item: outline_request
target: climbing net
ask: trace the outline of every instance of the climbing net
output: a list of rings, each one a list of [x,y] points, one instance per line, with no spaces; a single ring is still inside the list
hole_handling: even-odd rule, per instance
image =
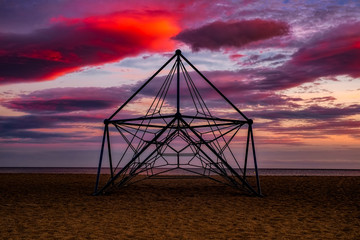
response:
[[[114,188],[119,188],[149,178],[189,176],[201,176],[245,191],[250,194],[261,195],[252,130],[252,120],[248,118],[233,104],[200,72],[177,50],[174,56],[166,63],[147,81],[108,119],[104,120],[105,125],[97,179],[94,194],[97,195]],[[103,187],[99,188],[99,182],[105,150],[109,161],[110,175]],[[243,126],[247,126],[245,147],[245,151],[241,157],[233,150],[239,147],[239,133]],[[251,184],[247,178],[248,157],[250,148],[252,150],[253,166],[255,173],[255,183]],[[136,104],[141,105],[141,112],[129,114],[125,110],[125,106],[133,109]],[[167,65],[169,69],[168,74],[162,77],[157,76]],[[116,157],[112,148],[114,144],[120,148]],[[194,80],[194,76],[203,80],[200,84]],[[193,70],[190,74],[186,69],[185,64]],[[119,117],[121,112],[126,112],[125,116]],[[238,118],[229,118],[228,116],[236,115]],[[117,135],[115,140],[110,136]],[[136,96],[142,96],[136,100]],[[156,83],[149,87],[152,82]]]

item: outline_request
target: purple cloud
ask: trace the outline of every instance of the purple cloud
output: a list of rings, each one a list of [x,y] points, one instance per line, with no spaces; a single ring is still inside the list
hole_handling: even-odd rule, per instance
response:
[[[65,133],[57,132],[55,129],[64,128],[63,123],[72,124],[82,123],[84,124],[95,123],[99,123],[99,127],[103,119],[102,117],[94,115],[24,115],[26,116],[10,117],[0,117],[0,131],[2,132],[2,136],[0,139],[4,141],[10,141],[15,138],[16,139],[38,139],[36,140],[45,139],[67,139],[67,141],[74,137],[83,137],[85,142],[85,138],[89,136],[84,132],[76,132],[76,129],[74,129],[69,133]],[[37,129],[53,129],[53,132],[44,131],[40,131]],[[74,127],[68,126],[66,127],[71,129]]]
[[[293,119],[320,120],[333,119],[356,115],[360,112],[360,105],[355,104],[350,106],[340,107],[325,107],[314,105],[302,110],[270,110],[258,112],[255,111],[251,114],[259,118],[272,119]]]
[[[286,23],[272,20],[252,19],[254,20],[247,20],[228,22],[223,22],[219,21],[211,23],[195,29],[190,29],[184,30],[175,37],[174,39],[181,41],[190,45],[193,50],[197,51],[201,49],[219,50],[220,48],[227,47],[237,47],[237,48],[252,42],[268,39],[277,36],[286,35],[289,31],[289,27]]]
[[[355,23],[340,25],[325,32],[321,32],[316,35],[293,55],[291,59],[282,66],[272,70],[266,70],[260,71],[257,75],[264,79],[256,81],[259,89],[263,89],[282,90],[298,86],[304,83],[314,81],[320,77],[325,77],[341,75],[348,75],[355,78],[360,76],[360,63],[358,60],[360,57],[360,22]]]
[[[27,94],[19,95],[17,98],[9,100],[3,100],[1,105],[13,110],[29,113],[39,113],[43,114],[71,112],[76,111],[87,111],[114,108],[126,100],[131,93],[130,90],[130,86],[121,86],[123,87],[99,88],[94,87],[82,88],[65,88],[49,89],[37,91]]]
[[[330,136],[348,135],[354,138],[360,138],[360,121],[356,120],[346,120],[339,118],[332,119],[319,119],[316,121],[305,121],[300,125],[287,126],[283,126],[276,120],[270,122],[264,123],[260,123],[256,124],[257,129],[260,129],[278,134],[282,136],[286,135],[291,136],[290,138],[306,139],[319,138],[327,138]]]

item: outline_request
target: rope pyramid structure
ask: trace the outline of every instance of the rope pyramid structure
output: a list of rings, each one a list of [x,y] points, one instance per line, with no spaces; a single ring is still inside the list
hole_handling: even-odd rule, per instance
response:
[[[104,120],[104,129],[95,188],[93,195],[99,195],[134,183],[149,178],[183,177],[198,176],[207,178],[236,188],[249,195],[262,196],[257,165],[252,125],[253,121],[248,118],[183,55],[180,50],[176,50],[174,55],[151,77],[138,88],[129,99],[122,104],[109,118]],[[106,173],[103,165],[107,163]],[[251,177],[248,173],[251,165]],[[104,182],[103,176],[108,176]]]

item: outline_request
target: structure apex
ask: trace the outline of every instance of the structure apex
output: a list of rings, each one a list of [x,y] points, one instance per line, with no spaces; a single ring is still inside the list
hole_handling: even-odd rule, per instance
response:
[[[176,55],[180,55],[181,54],[181,50],[179,49],[178,48],[175,52]]]

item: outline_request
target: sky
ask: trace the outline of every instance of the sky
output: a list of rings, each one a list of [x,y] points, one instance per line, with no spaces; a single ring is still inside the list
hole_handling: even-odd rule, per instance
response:
[[[109,117],[131,94],[174,54],[177,48],[243,112],[254,121],[254,134],[259,168],[303,168],[360,169],[360,0],[299,0],[229,1],[185,0],[179,1],[143,0],[124,1],[110,0],[0,0],[0,167],[96,167],[98,162],[104,119]]]

